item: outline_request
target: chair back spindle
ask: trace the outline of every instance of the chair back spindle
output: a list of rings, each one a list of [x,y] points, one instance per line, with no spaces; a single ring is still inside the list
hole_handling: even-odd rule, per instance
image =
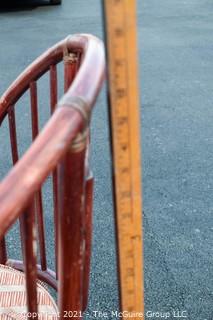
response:
[[[6,264],[7,258],[7,253],[6,244],[5,237],[3,237],[0,241],[0,264],[4,264],[2,265]]]
[[[21,227],[22,233],[23,253],[24,253],[23,259],[24,263],[24,269],[26,277],[26,297],[27,307],[28,313],[34,313],[35,317],[34,319],[38,320],[37,296],[37,290],[36,286],[37,276],[36,258],[37,252],[36,229],[35,220],[35,208],[34,201],[31,201],[30,205],[27,207],[25,212],[21,215],[20,220]]]
[[[42,190],[40,189],[34,196],[34,203],[36,215],[37,224],[38,228],[38,235],[40,252],[41,268],[42,270],[46,270],[47,266],[46,257],[45,240],[45,236],[43,211],[42,194]],[[37,136],[39,133],[39,129],[38,110],[38,106],[37,89],[37,85],[36,81],[32,81],[31,83],[30,81],[30,92],[31,112],[32,134],[32,140],[34,141]]]

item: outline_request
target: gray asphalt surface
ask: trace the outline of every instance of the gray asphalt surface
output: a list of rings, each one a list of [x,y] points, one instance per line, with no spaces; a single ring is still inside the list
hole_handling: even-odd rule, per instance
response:
[[[141,117],[143,141],[143,159],[145,284],[146,319],[157,319],[162,318],[175,319],[173,311],[180,311],[189,320],[213,320],[213,314],[213,201],[212,197],[213,181],[213,132],[212,119],[213,47],[212,43],[213,25],[213,3],[209,0],[139,0],[138,5],[138,26],[141,97]],[[71,33],[91,33],[103,39],[100,0],[64,0],[63,6],[48,7],[41,1],[31,1],[35,6],[15,6],[8,8],[0,8],[0,92],[4,91],[10,83],[30,62],[47,48]],[[93,116],[92,129],[93,144],[92,151],[92,164],[96,179],[94,213],[94,231],[90,299],[86,319],[93,319],[93,310],[108,311],[108,319],[113,319],[109,313],[117,308],[116,269],[110,175],[110,164],[105,91],[103,91],[98,100],[96,109]],[[28,104],[29,99],[26,95],[17,110],[21,154],[31,142],[27,122],[29,115]],[[5,123],[0,130],[1,155],[0,172],[1,178],[9,168],[8,133]],[[44,195],[47,235],[51,239],[52,230],[50,208],[50,181],[46,182]],[[48,84],[45,78],[39,88],[41,95],[40,106],[42,113],[40,120],[42,126],[48,117],[47,96]],[[17,229],[8,235],[11,245],[11,254],[17,254]],[[50,239],[48,250],[50,264],[52,264],[53,244]],[[153,312],[159,312],[158,316]]]

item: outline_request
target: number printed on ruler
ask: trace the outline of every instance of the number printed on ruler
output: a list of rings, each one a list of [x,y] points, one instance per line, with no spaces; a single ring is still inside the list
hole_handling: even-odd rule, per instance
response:
[[[122,310],[134,311],[143,312],[143,295],[142,230],[141,177],[140,166],[140,161],[139,98],[138,85],[137,62],[136,25],[136,0],[105,0],[106,33],[107,41],[107,48],[109,71],[109,91],[112,134],[115,192],[118,244],[120,286],[121,306]]]

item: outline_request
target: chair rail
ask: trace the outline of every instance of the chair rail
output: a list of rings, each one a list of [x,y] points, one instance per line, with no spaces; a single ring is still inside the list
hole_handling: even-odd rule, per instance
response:
[[[55,65],[63,59],[64,52],[67,50],[73,53],[82,53],[81,63],[81,67],[79,71],[79,74],[76,78],[72,86],[72,90],[67,94],[69,95],[73,94],[83,96],[90,106],[94,101],[103,79],[104,59],[104,51],[102,42],[97,38],[91,35],[83,34],[78,35],[72,35],[59,42],[41,55],[21,73],[15,81],[14,81],[0,98],[0,122],[6,114],[8,107],[15,104],[19,99],[30,87],[30,83],[39,79],[50,67]],[[88,78],[87,82],[84,81],[84,85],[82,88],[82,79]],[[93,86],[90,85],[92,80]]]

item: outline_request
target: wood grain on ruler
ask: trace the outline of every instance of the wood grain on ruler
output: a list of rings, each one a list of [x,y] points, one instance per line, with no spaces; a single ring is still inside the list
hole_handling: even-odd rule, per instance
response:
[[[108,62],[109,74],[109,90],[111,122],[111,129],[114,169],[114,179],[116,210],[117,230],[119,267],[120,295],[121,311],[128,311],[135,316],[130,319],[144,319],[141,313],[144,313],[143,280],[142,239],[142,207],[140,145],[140,127],[138,78],[136,28],[136,0],[105,0],[104,4]]]

